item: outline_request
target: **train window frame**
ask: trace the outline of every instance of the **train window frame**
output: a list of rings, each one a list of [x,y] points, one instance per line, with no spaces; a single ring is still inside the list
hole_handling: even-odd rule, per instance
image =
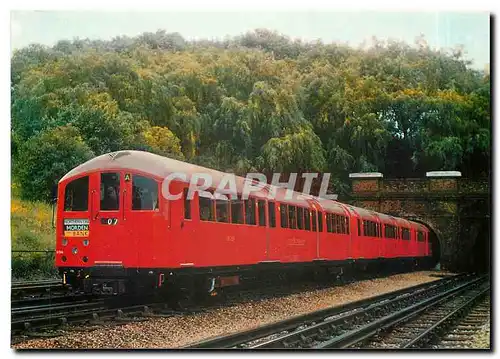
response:
[[[215,208],[215,222],[220,223],[231,223],[231,210],[230,201],[227,197],[223,195],[218,195],[220,196],[215,196],[214,202]],[[224,205],[225,204],[226,211],[226,215],[225,220],[219,220],[219,210],[220,204]]]
[[[299,206],[297,206],[296,215],[297,229],[302,230],[304,229],[304,208]]]
[[[333,225],[332,214],[328,212],[326,212],[326,232],[329,233],[334,233],[333,230]]]
[[[233,196],[231,196],[230,205],[230,223],[233,224],[238,225],[245,224],[245,218],[244,201],[237,195]],[[239,215],[237,216],[233,215],[235,214],[238,209],[239,209]],[[235,221],[235,219],[239,219],[239,221]]]
[[[255,198],[250,196],[249,196],[247,200],[244,200],[244,209],[245,213],[244,214],[245,221],[245,225],[250,225],[252,226],[257,225],[257,219],[256,206],[257,202]],[[248,222],[249,215],[253,222],[254,223],[248,223],[249,221]],[[251,210],[249,213],[246,208],[250,208]]]
[[[281,228],[288,228],[288,206],[289,205],[280,203],[279,205],[280,217],[280,224]]]
[[[289,228],[294,230],[297,229],[297,206],[292,205],[288,205],[288,220]]]
[[[66,184],[65,188],[63,208],[64,212],[85,212],[89,211],[89,192],[90,180],[88,175],[84,176],[74,179]],[[75,185],[82,180],[86,182],[86,200],[83,201],[86,205],[84,210],[83,207],[77,207],[83,209],[73,209],[74,196],[75,195],[71,196],[72,201],[71,206],[68,206],[68,189],[73,189],[69,186],[71,185]],[[83,190],[82,192],[79,193],[83,193]]]
[[[188,199],[189,187],[185,187],[184,189],[183,187],[183,215],[185,220],[192,220],[192,199]],[[187,214],[190,216],[189,217],[185,215]]]
[[[311,231],[311,212],[309,208],[304,208],[304,229],[308,231]]]
[[[410,229],[405,227],[403,227],[402,230],[402,240],[404,240],[409,241],[411,237],[410,234]]]
[[[121,184],[122,177],[120,172],[110,171],[108,172],[100,172],[99,179],[99,211],[104,212],[116,212],[120,210],[122,204],[120,200],[121,194],[121,188],[122,182]],[[116,195],[116,208],[109,208],[109,205],[104,210],[103,205],[103,200],[105,199],[103,189],[104,184],[103,183],[103,175],[118,175],[118,189],[114,188]]]
[[[276,228],[276,206],[274,201],[268,201],[268,219],[269,227],[272,228]]]
[[[216,222],[215,209],[214,203],[213,192],[212,190],[207,190],[211,195],[210,199],[209,197],[202,196],[200,192],[198,192],[198,210],[199,220],[205,222]],[[210,208],[211,217],[213,218],[209,219],[204,219],[202,216],[202,199],[204,203],[206,200],[211,205],[206,207],[206,208]]]
[[[266,201],[262,199],[258,199],[257,201],[258,217],[258,225],[262,227],[265,227],[267,223],[266,218]]]
[[[131,183],[132,189],[132,195],[127,197],[130,197],[130,207],[132,211],[137,212],[156,212],[160,210],[159,192],[160,188],[159,187],[159,183],[153,178],[139,174],[132,174],[132,179]],[[134,181],[139,178],[144,179],[154,183],[156,188],[156,202],[152,201],[152,208],[134,208],[135,191],[135,187],[139,187],[140,186],[135,186]]]

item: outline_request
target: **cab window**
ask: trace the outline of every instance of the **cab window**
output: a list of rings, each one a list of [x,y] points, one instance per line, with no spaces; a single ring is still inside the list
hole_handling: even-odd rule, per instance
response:
[[[100,196],[100,210],[118,210],[119,208],[120,178],[119,173],[101,173]]]
[[[158,185],[156,181],[150,178],[138,175],[133,175],[132,184],[132,210],[154,210],[158,209]]]
[[[64,206],[64,211],[87,211],[88,209],[89,176],[85,176],[77,179],[67,184],[65,189]]]

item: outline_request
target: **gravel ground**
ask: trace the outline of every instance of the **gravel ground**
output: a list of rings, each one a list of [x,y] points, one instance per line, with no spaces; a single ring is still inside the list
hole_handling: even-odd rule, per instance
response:
[[[479,349],[490,349],[490,322],[488,319],[488,321],[478,332],[474,337],[472,341],[472,346],[471,344],[470,348]]]
[[[396,275],[389,277],[362,281],[342,286],[302,292],[284,297],[255,301],[224,308],[219,308],[192,315],[150,319],[146,321],[113,326],[100,327],[94,330],[77,332],[66,330],[60,337],[45,339],[33,339],[12,345],[14,349],[47,348],[78,349],[91,348],[172,348],[184,346],[214,336],[224,335],[248,329],[295,316],[341,304],[440,279],[436,274],[446,274],[442,272],[423,271]]]

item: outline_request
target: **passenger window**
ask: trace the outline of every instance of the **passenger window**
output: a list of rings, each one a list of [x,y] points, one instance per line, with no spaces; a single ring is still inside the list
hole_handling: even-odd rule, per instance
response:
[[[203,197],[206,196],[199,193],[199,212],[200,220],[205,221],[213,221],[215,220],[213,204],[213,198]]]
[[[255,199],[250,197],[245,202],[245,215],[246,219],[245,223],[250,225],[254,225],[256,224],[255,207]]]
[[[192,200],[188,199],[188,188],[184,188],[183,190],[184,206],[184,218],[187,219],[191,219],[191,201]]]
[[[263,200],[258,200],[259,221],[259,226],[266,226],[265,211],[265,201]]]
[[[417,239],[419,242],[423,242],[424,240],[424,236],[423,232],[419,231],[417,233]]]
[[[132,184],[133,185],[132,190],[132,210],[153,210],[158,209],[158,185],[156,181],[150,178],[138,175],[133,175]]]
[[[288,209],[286,204],[281,204],[280,207],[280,217],[281,227],[284,228],[288,228]]]
[[[216,218],[217,222],[229,223],[229,203],[228,199],[225,199],[219,198],[215,200],[216,208]]]
[[[89,176],[85,176],[77,179],[67,184],[65,189],[64,208],[65,211],[87,211],[88,209]]]
[[[361,230],[361,220],[359,219],[357,220],[358,228],[358,236],[361,236],[362,235]]]
[[[308,209],[304,209],[304,219],[305,229],[309,231],[311,231],[311,219],[310,210]]]
[[[316,219],[317,215],[316,214],[316,210],[313,210],[312,213],[312,229],[313,231],[317,231],[317,226]]]
[[[323,214],[320,210],[318,213],[318,226],[319,232],[323,232]]]
[[[100,210],[106,211],[107,210],[119,210],[120,185],[120,177],[119,173],[101,173],[100,196]]]
[[[296,216],[296,207],[294,206],[290,206],[289,204],[288,208],[289,218],[289,228],[294,229],[298,228],[297,227]]]
[[[333,222],[332,218],[332,214],[328,213],[326,215],[327,231],[327,232],[331,233],[333,232],[333,228],[332,223]]]
[[[269,225],[271,227],[276,227],[276,220],[275,207],[275,203],[273,202],[268,202],[268,207]]]
[[[231,199],[231,223],[238,224],[242,224],[244,223],[243,210],[243,201],[239,199],[238,200],[238,197]]]
[[[298,229],[302,229],[304,228],[303,223],[304,209],[301,207],[297,207],[297,227]]]
[[[346,230],[346,234],[350,234],[350,228],[349,217],[345,217]]]
[[[345,217],[343,216],[341,216],[339,217],[340,221],[341,233],[346,233],[345,230]]]
[[[410,230],[407,228],[403,228],[402,231],[402,239],[405,240],[410,240]]]

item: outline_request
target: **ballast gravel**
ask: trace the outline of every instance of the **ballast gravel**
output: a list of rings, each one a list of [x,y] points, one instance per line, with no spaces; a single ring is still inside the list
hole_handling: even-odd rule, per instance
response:
[[[404,288],[441,279],[444,272],[421,271],[417,272],[393,275],[389,277],[365,280],[345,285],[301,292],[278,298],[271,298],[238,304],[233,306],[210,309],[206,312],[163,318],[153,318],[146,321],[116,325],[106,325],[93,330],[85,331],[64,330],[62,335],[54,338],[30,339],[11,346],[16,349],[85,349],[89,348],[100,349],[119,348],[123,349],[140,348],[175,348],[185,346],[215,336],[225,335],[240,331],[245,330],[326,308],[382,294]]]

